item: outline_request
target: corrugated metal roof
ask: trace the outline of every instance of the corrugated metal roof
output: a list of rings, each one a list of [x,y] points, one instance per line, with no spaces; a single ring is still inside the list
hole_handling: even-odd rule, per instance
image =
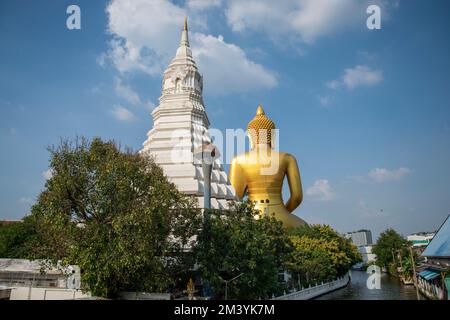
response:
[[[438,231],[422,254],[422,256],[427,257],[450,257],[450,222],[449,215]]]
[[[431,280],[436,278],[440,276],[440,273],[434,272],[436,271],[428,270],[428,269],[419,273],[419,277],[420,276],[426,280]]]

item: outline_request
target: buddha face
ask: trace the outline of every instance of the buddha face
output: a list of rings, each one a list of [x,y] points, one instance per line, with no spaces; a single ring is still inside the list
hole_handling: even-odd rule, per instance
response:
[[[249,123],[247,128],[249,139],[250,139],[251,149],[254,149],[258,145],[267,145],[272,146],[273,144],[275,129],[275,125],[273,121],[268,118],[265,114],[263,109],[261,105],[259,105],[255,116]]]

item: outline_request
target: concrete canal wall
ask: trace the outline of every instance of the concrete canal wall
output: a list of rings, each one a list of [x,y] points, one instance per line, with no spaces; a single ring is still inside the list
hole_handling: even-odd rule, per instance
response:
[[[309,300],[325,294],[347,286],[350,280],[349,272],[346,275],[331,282],[326,283],[315,286],[298,291],[283,295],[283,296],[276,297],[272,300]]]

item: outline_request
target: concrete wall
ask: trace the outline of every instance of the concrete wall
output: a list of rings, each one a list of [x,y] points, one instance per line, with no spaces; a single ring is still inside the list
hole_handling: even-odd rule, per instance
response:
[[[68,300],[81,298],[90,297],[90,294],[84,294],[81,290],[69,289],[46,288],[22,287],[13,287],[11,291],[10,300]]]
[[[322,295],[344,287],[349,283],[350,278],[348,273],[344,276],[334,281],[322,284],[291,293],[281,296],[275,298],[272,300],[309,300]]]
[[[120,293],[119,294],[119,298],[123,300],[170,300],[171,296],[169,293],[155,293],[135,292],[122,292]]]

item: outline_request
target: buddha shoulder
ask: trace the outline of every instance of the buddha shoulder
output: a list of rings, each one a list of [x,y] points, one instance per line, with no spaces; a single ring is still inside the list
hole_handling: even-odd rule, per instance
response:
[[[233,158],[231,164],[232,165],[237,165],[245,163],[245,159],[247,158],[246,155],[247,153],[239,155],[238,155]]]
[[[295,156],[291,155],[293,154],[281,152],[279,155],[280,155],[280,159],[281,159],[287,163],[294,162],[296,163],[297,162]]]

